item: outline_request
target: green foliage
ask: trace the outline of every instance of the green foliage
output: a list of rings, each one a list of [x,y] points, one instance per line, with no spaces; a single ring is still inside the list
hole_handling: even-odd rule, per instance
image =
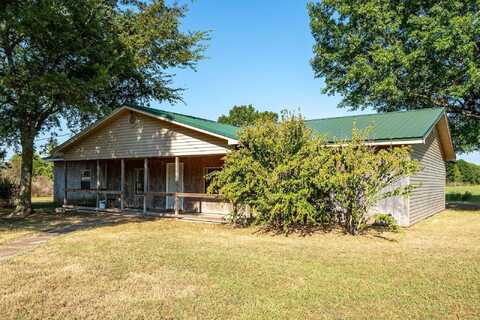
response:
[[[230,110],[228,115],[223,115],[218,118],[218,122],[232,125],[241,127],[254,125],[257,120],[265,121],[269,121],[271,120],[275,122],[278,121],[278,115],[274,112],[266,111],[262,112],[257,110],[251,105],[245,105],[235,106]]]
[[[393,216],[389,214],[381,213],[383,214],[378,214],[375,216],[374,225],[382,227],[389,231],[396,232],[400,230],[399,226]]]
[[[310,227],[330,222],[327,217],[318,214],[322,205],[317,199],[321,198],[315,185],[314,177],[322,174],[315,162],[323,163],[327,154],[319,137],[313,135],[305,126],[302,118],[294,115],[282,114],[282,121],[278,124],[272,120],[264,120],[253,126],[246,127],[240,134],[240,148],[227,155],[224,169],[213,174],[213,178],[209,188],[209,192],[218,191],[237,206],[249,205],[256,213],[256,223],[287,232],[296,227]],[[243,213],[237,211],[234,215],[234,220],[240,219]]]
[[[480,165],[473,164],[468,162],[464,160],[457,160],[459,161],[447,163],[447,182],[457,184],[480,184]]]
[[[117,0],[109,1],[99,0],[77,1],[49,0],[35,1],[0,1],[0,118],[0,145],[22,146],[22,163],[20,196],[22,207],[18,209],[28,214],[31,208],[30,197],[34,140],[40,133],[51,131],[66,122],[72,130],[79,130],[117,107],[132,104],[145,104],[151,100],[175,102],[181,100],[181,90],[172,86],[172,68],[195,68],[197,62],[202,58],[203,47],[202,42],[208,35],[203,32],[181,32],[180,22],[186,13],[186,6],[168,5],[162,0]]]
[[[35,153],[33,157],[33,172],[32,177],[35,178],[41,176],[46,177],[49,181],[53,181],[53,162],[49,162],[44,160],[41,156]],[[7,164],[7,168],[3,170],[3,175],[7,176],[18,184],[20,182],[21,164],[21,154],[14,154]]]
[[[341,106],[354,109],[370,107],[379,111],[387,111],[436,107],[446,107],[448,114],[456,149],[460,151],[479,150],[480,146],[480,52],[477,47],[480,34],[478,26],[479,5],[477,1],[451,0],[428,1],[325,0],[308,4],[312,33],[315,40],[314,56],[311,62],[316,76],[325,78],[325,93],[343,95]]]
[[[399,183],[401,179],[412,175],[419,170],[419,163],[410,159],[410,147],[404,147],[385,148],[377,149],[364,143],[368,134],[368,129],[362,132],[353,127],[351,142],[343,143],[341,147],[331,149],[330,161],[327,163],[328,167],[326,171],[330,173],[328,176],[324,177],[326,186],[330,193],[330,200],[333,205],[330,209],[338,214],[342,223],[350,234],[355,234],[364,228],[367,221],[367,212],[376,202],[389,197],[406,195],[413,189],[414,185],[403,185]],[[386,190],[387,186],[391,190]]]
[[[291,114],[283,114],[280,122],[263,121],[243,129],[240,133],[240,147],[227,155],[223,170],[213,173],[209,192],[218,192],[234,204],[237,208],[249,206],[255,214],[255,223],[287,233],[295,229],[312,228],[340,223],[348,232],[355,234],[363,227],[367,217],[367,212],[377,201],[390,196],[406,194],[412,186],[391,187],[388,192],[380,192],[386,187],[415,172],[419,165],[414,161],[410,160],[408,148],[397,148],[376,150],[365,145],[362,140],[366,133],[361,133],[354,129],[352,142],[338,147],[326,146],[322,138],[308,130],[305,126],[302,118]],[[245,211],[239,210],[234,213],[234,221],[244,220]]]
[[[446,195],[446,200],[449,201],[462,201],[466,202],[472,200],[473,198],[473,194],[469,191],[465,191],[464,193],[460,193],[458,192],[454,193],[450,193]]]
[[[8,202],[8,204],[12,204],[17,190],[17,185],[9,178],[5,176],[0,176],[0,199]]]

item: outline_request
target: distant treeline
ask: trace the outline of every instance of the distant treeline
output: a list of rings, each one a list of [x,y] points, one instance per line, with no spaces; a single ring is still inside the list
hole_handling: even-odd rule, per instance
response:
[[[463,160],[459,160],[455,162],[451,162],[447,164],[447,182],[451,183],[460,184],[480,184],[480,166]]]

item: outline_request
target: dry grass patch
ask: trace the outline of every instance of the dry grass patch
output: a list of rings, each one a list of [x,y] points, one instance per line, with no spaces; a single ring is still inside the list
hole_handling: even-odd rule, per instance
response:
[[[35,198],[34,209],[35,209],[35,213],[25,218],[10,218],[9,215],[13,209],[0,208],[0,245],[1,245],[13,240],[36,233],[40,233],[55,228],[71,225],[80,221],[82,215],[72,214],[55,214],[53,211],[55,207],[54,203],[49,202],[47,198]]]
[[[57,238],[27,255],[19,256],[0,264],[0,314],[7,319],[79,318],[98,319],[165,318],[236,319],[308,318],[319,319],[382,319],[428,318],[433,319],[479,318],[480,309],[480,212],[446,211],[399,234],[380,234],[373,232],[356,238],[338,233],[320,234],[304,237],[293,236],[289,237],[254,234],[254,229],[233,229],[229,227],[162,220],[118,225],[77,232]]]

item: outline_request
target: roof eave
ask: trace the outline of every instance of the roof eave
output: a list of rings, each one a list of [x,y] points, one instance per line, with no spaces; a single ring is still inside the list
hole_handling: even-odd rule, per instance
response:
[[[411,139],[399,140],[379,141],[369,141],[364,143],[364,145],[373,146],[381,146],[402,145],[406,145],[421,144],[425,143],[424,139],[422,138],[415,138]],[[327,144],[327,146],[336,147],[340,146],[344,146],[348,144],[348,142],[343,142],[345,143],[331,143]]]
[[[436,126],[439,133],[444,153],[445,160],[448,161],[455,161],[456,159],[456,155],[453,143],[446,113],[443,113],[443,115],[441,119],[437,122]]]

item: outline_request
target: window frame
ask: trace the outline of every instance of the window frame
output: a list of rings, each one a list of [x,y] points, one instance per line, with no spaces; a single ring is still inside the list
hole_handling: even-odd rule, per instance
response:
[[[90,169],[81,169],[80,172],[80,186],[81,190],[91,190],[92,188],[91,182],[92,180],[92,170]],[[88,183],[88,187],[84,187],[84,183]],[[87,176],[84,174],[88,172],[88,176]]]

